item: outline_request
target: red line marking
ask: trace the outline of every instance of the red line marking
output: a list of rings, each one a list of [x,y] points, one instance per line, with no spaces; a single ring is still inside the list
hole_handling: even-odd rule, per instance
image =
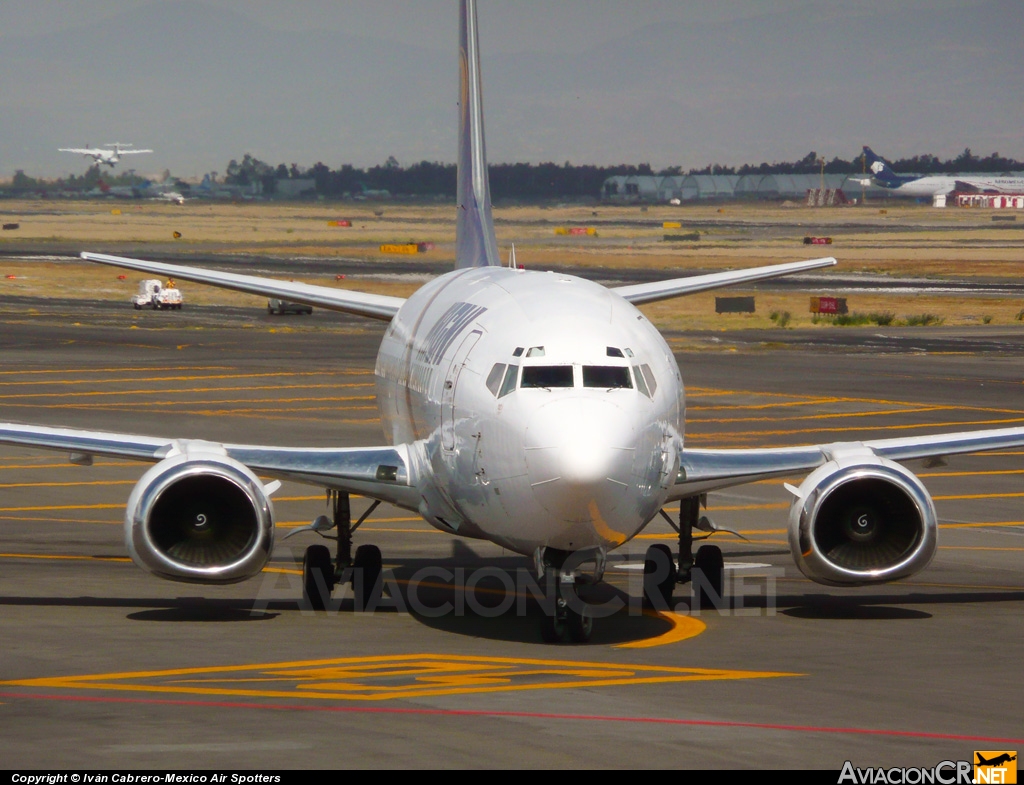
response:
[[[731,721],[696,720],[671,718],[565,714],[559,713],[475,710],[457,710],[352,706],[320,706],[292,704],[269,704],[238,702],[132,698],[95,696],[6,693],[0,692],[0,698],[68,701],[90,703],[110,703],[223,708],[342,713],[383,714],[459,717],[477,717],[545,719],[709,727],[742,728],[791,732],[881,736],[943,740],[987,742],[1019,746],[1024,745],[1024,738],[992,737],[983,736],[880,729],[793,725]]]

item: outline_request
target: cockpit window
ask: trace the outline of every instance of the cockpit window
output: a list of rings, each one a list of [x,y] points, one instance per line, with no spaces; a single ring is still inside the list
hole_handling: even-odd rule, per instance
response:
[[[622,350],[616,347],[607,346],[606,349],[606,355],[609,357],[623,357]]]
[[[489,391],[497,397],[506,368],[506,364],[502,363],[496,363],[492,368],[486,380],[486,386]]]
[[[515,390],[519,367],[518,365],[509,365],[506,370],[498,395],[499,398],[504,397]]]
[[[653,397],[647,385],[643,374],[642,374],[640,366],[633,366],[633,370],[636,378],[637,389],[647,397]]]
[[[519,357],[523,354],[524,350],[524,347],[518,347],[514,350],[513,355],[515,357]]]
[[[559,365],[557,366],[526,366],[523,370],[521,388],[570,388],[574,387],[573,374],[573,367],[569,365]]]
[[[630,379],[629,368],[625,366],[583,366],[583,386],[590,388],[603,388],[607,389],[624,388],[633,388]]]
[[[643,372],[644,377],[651,392],[652,396],[656,391],[658,385],[652,370],[649,364],[643,363],[640,367]]]
[[[545,347],[541,346],[532,347],[527,351],[526,356],[529,357],[542,357],[546,355]]]

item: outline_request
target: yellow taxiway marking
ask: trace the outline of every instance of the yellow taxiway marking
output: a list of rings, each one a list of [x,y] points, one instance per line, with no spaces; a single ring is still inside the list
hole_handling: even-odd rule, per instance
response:
[[[1024,422],[1024,418],[1020,417],[965,421],[934,422],[909,424],[880,424],[872,427],[876,430],[906,430],[928,428],[963,428],[969,426],[992,425],[1008,425]],[[811,433],[821,433],[823,429],[813,428],[801,429],[722,432],[688,432],[687,437],[694,439],[734,439],[754,436],[758,437],[792,435]],[[829,432],[863,431],[870,426],[852,426],[828,428]]]
[[[302,698],[320,700],[373,701],[419,698],[461,694],[604,687],[706,681],[793,677],[799,673],[677,667],[573,661],[425,654],[360,657],[219,667],[192,668],[29,679],[0,682],[4,686],[218,696],[242,696],[256,698]]]
[[[10,464],[0,465],[0,470],[25,470],[48,469],[67,469],[71,464],[67,461],[59,463],[34,463]],[[91,467],[137,467],[140,463],[132,461],[96,461],[89,466]]]
[[[177,390],[155,389],[141,389],[60,393],[42,392],[7,394],[0,395],[0,400],[51,398],[63,398],[104,397],[138,395],[144,396],[177,394],[178,395],[190,395],[201,393],[249,392],[260,390],[303,390],[315,388],[324,388],[337,389],[347,387],[368,387],[370,384],[360,383],[358,384],[312,384],[243,386],[188,388],[182,388]],[[359,396],[355,399],[363,400],[374,396]]]
[[[231,374],[172,376],[158,376],[150,377],[146,380],[152,383],[174,381],[205,381],[225,379],[250,379],[280,377],[357,375],[365,375],[364,372],[347,372],[315,371],[308,372],[239,373]],[[130,382],[138,384],[142,381],[137,372],[136,375],[123,378],[79,379],[16,381],[12,382],[0,381],[0,387],[54,385],[62,386],[125,383]],[[334,385],[330,386],[371,386],[373,382],[361,382]],[[164,369],[143,369],[144,372],[165,372]],[[311,386],[329,386],[324,384],[308,385]]]
[[[630,649],[655,647],[669,644],[695,637],[705,631],[706,625],[701,620],[694,617],[673,612],[669,613],[650,610],[645,610],[643,614],[648,615],[670,622],[672,626],[670,630],[661,635],[646,639],[615,645],[614,648]]]
[[[12,553],[0,553],[0,558],[30,559],[49,560],[82,560],[91,561],[132,562],[129,557],[96,556],[84,555],[55,555]]]
[[[41,375],[64,374],[68,375],[82,373],[92,374],[97,373],[124,373],[131,372],[136,374],[141,371],[185,371],[218,370],[223,371],[234,370],[234,366],[201,366],[195,367],[187,366],[173,367],[127,367],[62,369],[50,370],[22,370],[0,371],[0,376],[25,375]]]
[[[110,480],[106,481],[86,481],[64,482],[39,482],[17,483],[0,483],[0,489],[29,488],[54,487],[95,486],[109,486],[118,485],[135,484],[138,480]]]

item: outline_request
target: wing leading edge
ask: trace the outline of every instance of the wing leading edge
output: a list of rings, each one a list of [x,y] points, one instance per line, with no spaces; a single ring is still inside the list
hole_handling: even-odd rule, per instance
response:
[[[419,498],[412,485],[414,471],[409,449],[406,445],[353,448],[290,448],[206,442],[73,429],[0,423],[0,443],[66,452],[78,463],[88,463],[92,456],[99,455],[155,463],[176,452],[208,452],[225,455],[245,465],[256,473],[363,495],[416,510]]]
[[[760,480],[794,475],[808,472],[828,462],[836,451],[860,447],[868,448],[878,457],[900,462],[1011,448],[1024,447],[1024,428],[1009,428],[879,440],[784,448],[719,450],[705,449],[685,449],[681,452],[679,473],[670,495],[673,500]]]
[[[254,276],[224,272],[180,265],[86,252],[82,252],[81,258],[98,263],[211,285],[243,292],[285,300],[387,321],[391,320],[405,302],[403,298],[337,289],[309,284],[283,281]]]
[[[634,305],[642,304],[710,290],[736,284],[753,282],[836,265],[837,259],[830,257],[817,259],[693,276],[612,288],[614,292]]]

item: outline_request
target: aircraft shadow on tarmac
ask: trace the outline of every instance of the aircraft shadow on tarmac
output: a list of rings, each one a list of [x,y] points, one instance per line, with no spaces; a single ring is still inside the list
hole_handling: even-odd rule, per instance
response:
[[[522,558],[486,559],[486,573],[465,581],[465,588],[456,588],[444,574],[463,569],[468,576],[477,565],[463,553],[457,558],[412,560],[385,572],[385,597],[373,614],[406,612],[426,626],[460,635],[501,641],[538,642],[538,618],[542,609],[531,588],[515,584],[525,573]],[[357,613],[350,588],[338,588],[326,612],[314,612],[298,599],[251,597],[216,599],[197,597],[166,598],[52,597],[0,596],[0,606],[54,608],[119,608],[127,610],[126,619],[142,623],[268,622],[284,614],[300,613],[310,618],[323,619]],[[878,593],[841,597],[823,594],[788,594],[775,596],[773,604],[763,595],[727,597],[720,608],[700,611],[702,615],[711,616],[774,611],[793,619],[867,621],[909,621],[933,618],[923,607],[1024,601],[1024,590],[915,593]],[[602,618],[599,610],[591,645],[607,645],[643,640],[661,635],[673,629],[673,620],[640,611],[640,599],[607,583],[580,587],[580,597],[601,610],[618,609]],[[687,602],[681,589],[673,602],[680,613],[687,613]],[[418,572],[421,576],[413,593],[408,590]],[[436,574],[423,578],[423,567],[430,567]]]

